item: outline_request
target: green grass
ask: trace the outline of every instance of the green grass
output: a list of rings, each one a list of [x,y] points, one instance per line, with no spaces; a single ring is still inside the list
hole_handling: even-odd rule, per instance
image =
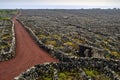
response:
[[[73,71],[67,72],[69,71],[64,71],[62,72],[58,72],[58,80],[83,80],[82,76],[81,78],[81,73],[80,73],[77,71]],[[85,73],[93,79],[94,78],[96,80],[110,80],[110,78],[109,78],[103,74],[101,74],[103,73],[96,70],[88,69],[84,68]],[[46,74],[43,76],[39,77],[39,79],[37,80],[53,80],[53,74],[52,73],[50,74]]]
[[[97,71],[90,69],[84,69],[85,73],[89,76],[93,77],[99,74]]]
[[[70,72],[66,71],[62,72],[59,72],[58,75],[58,80],[82,80],[82,78],[81,78],[79,73],[75,71]],[[53,80],[53,74],[45,74],[45,75],[39,78],[38,80]]]
[[[95,78],[95,80],[111,80],[101,72],[93,69],[88,69],[84,68],[85,73],[92,78]]]
[[[75,80],[76,79],[77,80],[82,79],[79,74],[79,73],[74,71],[72,72],[65,71],[63,72],[59,72],[58,75],[58,80]]]
[[[53,80],[53,74],[46,74],[43,76],[39,77],[39,79],[37,80]]]
[[[18,13],[18,10],[0,10],[0,20],[10,20],[11,16],[10,18],[10,15],[14,15]]]

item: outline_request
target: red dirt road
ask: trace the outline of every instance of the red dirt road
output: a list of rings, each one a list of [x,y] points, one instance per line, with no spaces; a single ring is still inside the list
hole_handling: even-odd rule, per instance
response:
[[[17,22],[15,18],[14,20],[15,26],[16,42],[16,54],[15,58],[12,59],[8,61],[2,62],[0,62],[0,80],[13,80],[13,78],[17,76],[22,72],[36,64],[40,64],[46,62],[55,62],[59,60],[53,58],[44,51],[38,47],[38,46],[30,36],[18,21]]]

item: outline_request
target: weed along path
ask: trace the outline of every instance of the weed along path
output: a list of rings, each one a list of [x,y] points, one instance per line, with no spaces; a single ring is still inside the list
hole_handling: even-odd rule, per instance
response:
[[[0,80],[13,80],[13,78],[17,76],[22,72],[36,64],[40,64],[46,62],[55,62],[59,60],[53,58],[44,51],[43,50],[39,48],[37,44],[36,45],[33,39],[32,39],[28,33],[20,23],[14,18],[13,20],[15,25],[15,32],[16,36],[15,34],[16,40],[16,54],[15,58],[12,59],[8,61],[2,62],[0,62]]]

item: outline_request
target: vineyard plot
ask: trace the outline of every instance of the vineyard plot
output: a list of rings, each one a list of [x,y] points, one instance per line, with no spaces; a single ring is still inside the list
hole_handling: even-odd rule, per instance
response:
[[[120,38],[119,40],[120,34],[119,36],[120,28],[120,22],[119,24],[120,19],[119,15],[120,10],[100,10],[95,9],[91,10],[23,10],[21,11],[22,15],[19,18],[20,22],[21,21],[27,26],[32,29],[32,30],[39,39],[41,41],[46,45],[51,48],[55,50],[59,50],[67,54],[68,55],[78,57],[82,56],[84,54],[85,57],[89,57],[89,55],[90,53],[91,57],[103,57],[107,58],[120,59]],[[80,53],[81,52],[80,45],[87,47],[89,47],[84,50],[83,49],[83,53]],[[87,49],[89,48],[93,49],[91,50]]]

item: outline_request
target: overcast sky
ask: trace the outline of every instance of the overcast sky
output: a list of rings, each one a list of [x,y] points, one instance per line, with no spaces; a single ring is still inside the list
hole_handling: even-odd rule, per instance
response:
[[[120,8],[120,0],[0,0],[0,7],[1,9],[5,8],[3,9],[8,8],[26,8],[24,9],[30,8],[34,8],[32,9],[36,8],[37,9],[42,8],[47,9],[45,8],[50,8],[54,9],[55,8],[59,8],[64,9],[62,8],[71,9],[69,8],[73,9],[76,8],[74,9],[87,8]]]

